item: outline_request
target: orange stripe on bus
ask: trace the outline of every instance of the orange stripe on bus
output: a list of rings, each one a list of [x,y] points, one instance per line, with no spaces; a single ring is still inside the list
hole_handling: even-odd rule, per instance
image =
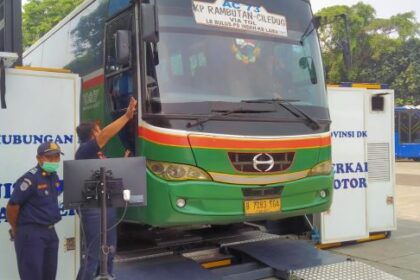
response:
[[[189,142],[187,136],[182,135],[168,134],[161,133],[148,129],[144,127],[139,127],[139,136],[151,141],[154,142],[161,144],[175,146],[179,146],[190,147]]]
[[[315,138],[303,139],[277,139],[273,140],[251,139],[224,139],[212,137],[205,137],[191,136],[190,138],[191,146],[196,147],[221,148],[220,149],[263,149],[282,149],[305,148],[310,148],[315,147],[326,146],[327,142],[322,145],[323,140],[319,137]]]
[[[323,147],[324,146],[331,146],[331,137],[329,136],[325,137],[320,137],[321,144],[319,145]]]
[[[139,136],[149,141],[160,144],[165,145],[186,147],[190,146],[194,148],[207,148],[230,149],[283,149],[306,148],[325,147],[331,145],[331,136],[323,137],[316,137],[304,139],[245,139],[223,138],[207,136],[190,135],[189,140],[186,135],[180,135],[163,133],[151,130],[144,127],[139,127]]]
[[[102,84],[104,84],[104,75],[99,75],[99,76],[92,78],[86,81],[83,81],[83,85],[82,86],[83,90],[86,90]]]

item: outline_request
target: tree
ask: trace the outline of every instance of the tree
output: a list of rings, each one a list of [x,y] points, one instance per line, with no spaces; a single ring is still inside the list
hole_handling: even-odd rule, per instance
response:
[[[420,103],[420,85],[416,82],[420,77],[420,38],[420,24],[416,20],[414,12],[398,14],[388,19],[376,18],[374,8],[369,5],[360,2],[350,7],[346,6],[334,6],[323,9],[317,14],[323,18],[320,30],[320,37],[328,83],[338,83],[343,81],[375,83],[387,83],[396,90],[396,95],[399,102],[413,102]],[[343,54],[343,43],[348,39],[352,57],[351,68],[345,66]],[[342,15],[346,16],[348,24],[346,29]]]
[[[29,0],[23,7],[22,23],[23,35],[23,44],[24,48],[29,47],[44,35],[84,0]]]
[[[103,47],[102,47],[104,35],[104,31],[106,18],[105,18],[107,6],[107,1],[101,1],[97,8],[89,14],[81,17],[77,24],[70,32],[74,42],[73,47],[74,48],[73,53],[75,57],[75,60],[65,67],[71,69],[77,73],[86,74],[99,68],[98,57],[101,65],[101,61],[103,54]]]
[[[384,58],[384,67],[381,69],[392,69],[391,75],[384,71],[381,74],[388,79],[388,83],[394,88],[397,89],[397,96],[406,102],[397,105],[406,105],[411,104],[420,105],[420,59],[420,39],[411,39],[403,44],[398,50],[393,53],[388,53]],[[410,102],[411,99],[415,102]]]

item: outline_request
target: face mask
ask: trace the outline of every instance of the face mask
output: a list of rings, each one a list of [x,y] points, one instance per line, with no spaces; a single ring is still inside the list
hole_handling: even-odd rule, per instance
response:
[[[55,172],[59,167],[60,162],[44,162],[41,166],[41,168],[45,171],[49,173]]]

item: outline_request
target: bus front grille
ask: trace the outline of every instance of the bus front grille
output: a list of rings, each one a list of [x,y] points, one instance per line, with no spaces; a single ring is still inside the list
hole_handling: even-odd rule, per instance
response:
[[[232,164],[235,169],[241,172],[252,173],[274,173],[284,171],[288,169],[292,164],[295,154],[294,152],[272,153],[256,153],[234,152],[228,152],[229,158]]]

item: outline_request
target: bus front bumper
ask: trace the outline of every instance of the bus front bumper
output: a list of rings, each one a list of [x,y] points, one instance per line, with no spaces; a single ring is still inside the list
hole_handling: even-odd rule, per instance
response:
[[[141,223],[156,226],[165,227],[198,224],[225,224],[242,222],[246,221],[279,219],[307,214],[322,212],[328,210],[332,202],[333,180],[333,175],[313,176],[290,182],[265,186],[251,185],[236,185],[220,183],[209,181],[194,181],[172,182],[165,181],[157,177],[148,171],[147,177],[148,189],[147,207],[129,208],[127,212],[125,220],[129,222]],[[248,215],[244,214],[244,201],[249,198],[244,197],[243,189],[268,188],[280,188],[281,210],[276,212]],[[178,207],[176,201],[181,198],[186,202],[184,207]]]

